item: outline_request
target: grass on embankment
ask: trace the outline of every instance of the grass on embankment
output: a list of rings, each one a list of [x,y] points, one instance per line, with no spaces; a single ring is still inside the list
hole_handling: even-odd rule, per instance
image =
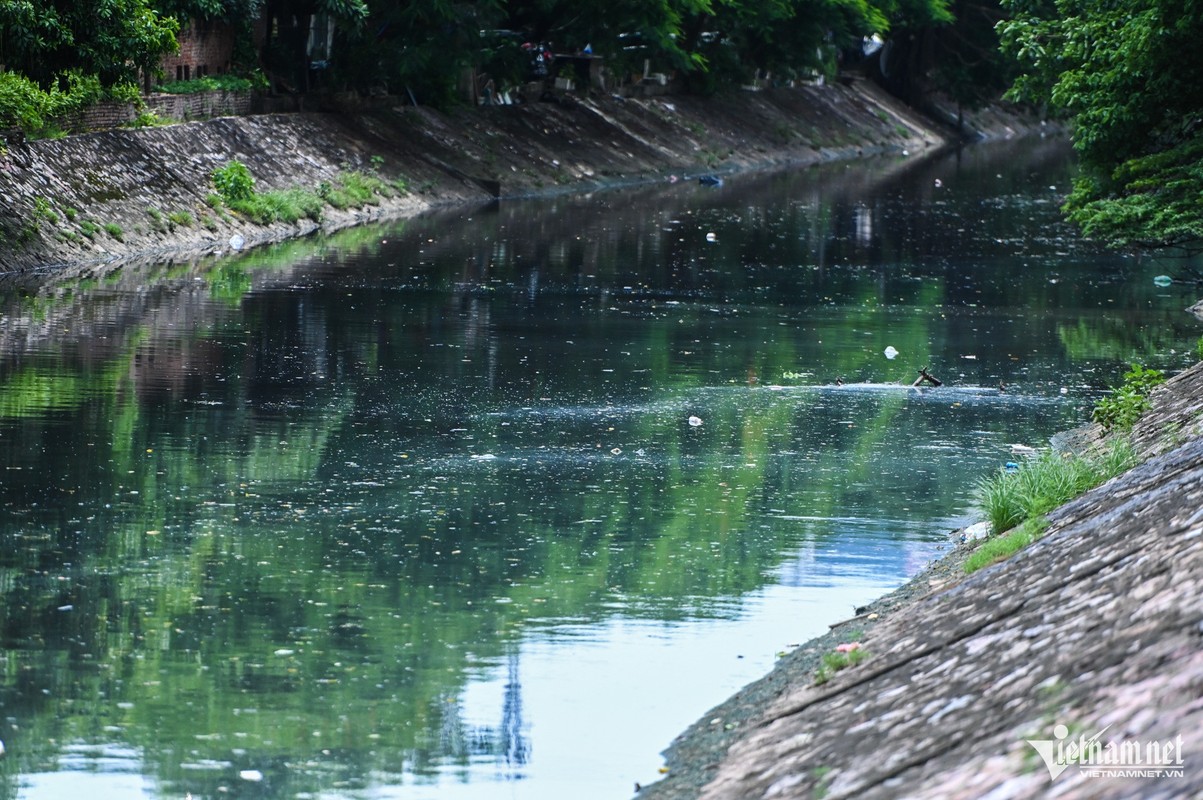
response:
[[[1013,471],[1000,471],[980,481],[977,486],[979,504],[994,532],[965,562],[964,570],[970,573],[1008,557],[1040,537],[1048,525],[1045,514],[1136,465],[1135,450],[1126,439],[1115,439],[1102,449],[1083,455],[1071,455],[1049,451],[1032,458]]]
[[[1092,418],[1113,436],[1106,445],[1082,455],[1046,452],[1015,468],[1000,471],[977,483],[978,504],[992,527],[992,535],[964,563],[965,572],[971,573],[1010,556],[1040,537],[1048,526],[1045,514],[1136,465],[1136,450],[1124,435],[1150,406],[1149,394],[1166,379],[1161,371],[1134,365],[1124,376],[1123,383],[1094,407]],[[1199,351],[1203,357],[1203,341],[1201,337]]]
[[[336,180],[322,183],[314,190],[298,188],[260,192],[255,189],[255,180],[246,166],[239,161],[231,161],[212,171],[211,178],[217,192],[209,195],[206,201],[219,215],[226,209],[236,212],[259,226],[281,221],[291,223],[307,218],[316,222],[321,220],[323,209],[328,205],[340,210],[379,204],[379,198],[390,198],[408,191],[402,179],[387,182],[375,174],[355,171],[342,173]]]

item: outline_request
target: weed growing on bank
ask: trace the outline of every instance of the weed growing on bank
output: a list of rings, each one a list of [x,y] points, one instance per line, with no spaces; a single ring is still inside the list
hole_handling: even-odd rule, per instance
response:
[[[341,210],[379,204],[381,197],[392,197],[405,190],[403,181],[388,183],[374,174],[353,171],[341,174],[336,180],[320,184],[316,191],[299,188],[258,192],[255,188],[255,179],[245,165],[236,160],[214,170],[211,177],[218,194],[209,196],[206,201],[215,211],[223,206],[244,216],[259,225],[265,225],[280,221],[295,223],[304,217],[319,222],[326,204]]]
[[[1165,382],[1164,374],[1160,370],[1144,368],[1137,364],[1133,364],[1132,369],[1125,373],[1123,383],[1109,396],[1099,401],[1093,410],[1092,419],[1107,431],[1115,429],[1123,431],[1130,430],[1137,420],[1150,407],[1149,394],[1159,385]]]
[[[966,559],[963,566],[964,571],[969,574],[999,561],[1004,560],[1038,539],[1048,527],[1048,520],[1043,516],[1027,520],[1007,533],[989,538]]]
[[[976,489],[979,506],[996,534],[1006,531],[1027,520],[1046,513],[1133,466],[1136,459],[1132,445],[1125,440],[1115,440],[1100,451],[1078,456],[1048,451],[1028,460],[1013,472],[1002,470],[978,482]]]
[[[1013,471],[1001,470],[978,482],[976,489],[978,506],[992,526],[993,534],[965,563],[965,572],[971,572],[1010,555],[1038,538],[1047,526],[1045,514],[1134,466],[1137,461],[1135,450],[1127,439],[1117,439],[1098,450],[1080,456],[1048,451],[1027,461]]]
[[[839,645],[834,651],[823,654],[820,667],[816,671],[813,684],[817,686],[824,684],[830,680],[834,673],[860,663],[868,658],[868,652],[857,643]]]

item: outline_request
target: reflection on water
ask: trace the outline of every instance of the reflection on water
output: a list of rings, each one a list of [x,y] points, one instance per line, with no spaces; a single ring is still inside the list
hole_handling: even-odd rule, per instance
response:
[[[1010,458],[1011,443],[1037,444],[1076,422],[1130,359],[1175,369],[1198,336],[1180,310],[1195,298],[1151,280],[1174,266],[1097,252],[1077,241],[1056,215],[1068,174],[1061,145],[1028,142],[1011,150],[979,149],[917,165],[889,162],[731,179],[719,189],[683,183],[472,209],[276,247],[236,259],[150,266],[49,286],[12,286],[0,301],[0,581],[2,796],[497,797],[623,796],[656,776],[657,754],[689,721],[771,666],[775,653],[812,635],[919,569],[968,510],[972,481]],[[947,383],[941,389],[908,387],[924,365]]]

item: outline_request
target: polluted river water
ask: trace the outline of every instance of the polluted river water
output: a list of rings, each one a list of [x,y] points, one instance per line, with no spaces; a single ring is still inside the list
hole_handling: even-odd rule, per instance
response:
[[[917,164],[895,158],[731,178],[714,187],[691,180],[461,209],[233,255],[126,269],[54,285],[13,287],[0,294],[0,587],[2,601],[0,797],[622,798],[658,777],[660,749],[710,707],[771,668],[776,657],[916,573],[972,515],[973,482],[1088,417],[1090,407],[1133,361],[1174,371],[1192,360],[1198,328],[1182,310],[1197,298],[1171,277],[1182,265],[1102,251],[1080,240],[1058,215],[1073,169],[1064,143],[1035,140],[948,152]],[[911,388],[922,367],[944,383]]]

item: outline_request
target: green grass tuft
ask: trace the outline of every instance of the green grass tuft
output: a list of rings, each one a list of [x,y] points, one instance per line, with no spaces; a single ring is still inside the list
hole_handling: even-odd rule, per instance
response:
[[[862,662],[870,656],[863,647],[858,646],[845,652],[834,651],[823,654],[820,667],[816,671],[814,681],[815,686],[824,684],[830,680],[834,673]]]
[[[1130,468],[1135,464],[1135,452],[1128,441],[1115,441],[1103,450],[1083,456],[1073,456],[1052,452],[1046,452],[1022,464],[1016,472],[1000,471],[978,482],[976,489],[978,505],[991,524],[994,534],[1002,533],[1027,520],[1044,514]]]
[[[969,574],[999,561],[1004,560],[1038,539],[1048,527],[1048,520],[1043,517],[1037,517],[1026,521],[1006,534],[989,538],[965,560],[963,567],[964,571]]]

